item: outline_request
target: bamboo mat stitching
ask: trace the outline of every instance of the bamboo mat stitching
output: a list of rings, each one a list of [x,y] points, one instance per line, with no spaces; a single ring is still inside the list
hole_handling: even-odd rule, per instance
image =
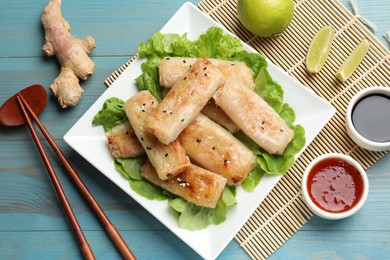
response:
[[[286,187],[283,181],[289,177],[294,175],[299,177],[288,181],[287,185],[299,184],[301,175],[308,162],[319,155],[331,151],[341,151],[348,154],[349,153],[364,163],[364,167],[367,168],[386,153],[381,153],[374,155],[369,153],[365,154],[357,145],[350,141],[344,133],[343,139],[339,138],[340,133],[344,132],[344,120],[341,116],[345,111],[350,92],[355,92],[354,87],[367,78],[386,61],[388,54],[384,58],[370,66],[363,72],[346,84],[342,84],[341,92],[337,92],[332,95],[327,94],[327,98],[332,104],[339,103],[337,113],[333,119],[329,122],[330,127],[325,127],[318,137],[309,147],[301,157],[297,160],[296,164],[301,166],[299,170],[293,169],[286,174],[237,235],[236,239],[244,248],[252,258],[266,258],[271,254],[305,223],[313,214],[307,208],[302,202],[300,195],[300,191],[289,191],[289,195],[293,194],[288,205],[279,210],[265,207],[264,205],[268,205],[273,203],[280,204],[277,200],[278,196],[286,196],[282,188]],[[364,28],[356,18],[349,13],[345,13],[345,8],[339,8],[341,4],[337,1],[330,1],[327,3],[321,3],[310,1],[297,1],[295,7],[297,13],[300,12],[299,8],[316,8],[316,11],[326,18],[321,21],[316,21],[315,30],[311,29],[313,33],[326,24],[327,20],[332,21],[326,8],[333,8],[341,9],[345,16],[349,16],[345,23],[342,21],[340,29],[337,30],[336,37],[345,37],[344,34],[352,34],[354,38],[362,38],[355,32],[349,32],[356,30],[360,35],[363,27],[363,35],[367,35]],[[238,36],[244,35],[247,43],[253,46],[257,50],[263,53],[261,47],[273,49],[266,45],[278,44],[278,41],[260,39],[242,32],[243,29],[238,26],[226,21],[226,18],[221,18],[221,11],[214,7],[209,10],[203,8],[211,6],[217,1],[209,1],[205,0],[198,5],[200,9],[222,24]],[[321,87],[316,84],[300,76],[305,59],[303,55],[298,62],[290,64],[286,69],[291,76],[300,78],[305,83],[315,89]],[[282,242],[279,238],[275,241],[267,239],[270,235],[268,228],[274,222],[282,225],[285,229],[278,231],[289,234]],[[301,216],[295,214],[294,210],[292,210],[292,216],[281,215],[287,211],[291,211],[289,206],[294,204],[297,200],[301,208],[296,208],[296,212],[300,212]],[[265,214],[268,218],[265,220],[257,220],[258,214]],[[326,80],[333,81],[329,75],[325,75]],[[345,52],[351,51],[352,46],[348,46]],[[322,8],[323,4],[329,4],[330,7]],[[334,71],[339,64],[332,64]],[[298,222],[286,225],[286,221]],[[236,19],[234,14],[230,13],[232,19]],[[231,2],[224,2],[226,7]],[[325,83],[324,79],[320,78],[321,83]],[[362,158],[362,153],[369,158]],[[373,48],[378,50],[378,46],[374,45]],[[327,74],[333,73],[327,69]],[[273,58],[272,53],[266,53],[269,55]],[[327,139],[332,139],[330,144]],[[280,66],[285,64],[276,63]],[[337,62],[341,63],[340,58]],[[310,212],[307,214],[302,214],[306,212]],[[271,235],[273,238],[276,234]],[[369,34],[367,38],[371,38]],[[285,63],[284,59],[281,63]]]
[[[276,214],[272,215],[271,218],[265,220],[263,223],[259,224],[258,229],[256,229],[253,233],[249,234],[247,238],[246,238],[240,243],[244,244],[248,243],[260,230],[268,225],[274,221],[274,218],[278,216],[278,214],[279,214],[287,209],[290,205],[294,203],[294,201],[300,197],[300,193],[296,193],[290,201],[289,201],[283,206],[276,211]]]

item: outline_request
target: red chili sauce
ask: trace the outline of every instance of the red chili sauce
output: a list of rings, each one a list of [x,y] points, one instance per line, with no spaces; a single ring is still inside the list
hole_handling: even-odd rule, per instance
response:
[[[347,211],[356,205],[362,196],[363,192],[363,180],[358,170],[353,166],[344,160],[337,158],[327,158],[315,164],[309,173],[307,183],[309,195],[313,202],[319,207],[325,211],[335,213],[339,213]]]

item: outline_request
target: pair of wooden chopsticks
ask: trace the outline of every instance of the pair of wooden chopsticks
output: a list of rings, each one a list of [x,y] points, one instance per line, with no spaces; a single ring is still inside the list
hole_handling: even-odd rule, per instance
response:
[[[33,125],[30,116],[31,116],[58,157],[63,164],[76,185],[88,202],[102,223],[106,231],[122,255],[126,259],[136,259],[131,250],[130,250],[118,231],[105,214],[98,203],[82,181],[76,172],[67,160],[53,139],[38,118],[24,99],[22,95],[18,92],[16,99],[36,145],[51,179],[69,220],[77,238],[80,246],[81,251],[85,259],[96,259],[87,241],[71,207],[52,165],[51,164]]]

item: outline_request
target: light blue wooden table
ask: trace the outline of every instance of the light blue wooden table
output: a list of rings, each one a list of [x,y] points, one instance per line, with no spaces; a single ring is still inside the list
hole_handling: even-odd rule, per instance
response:
[[[89,34],[94,36],[97,47],[91,55],[97,67],[92,78],[82,84],[85,92],[80,103],[73,109],[61,110],[54,99],[50,98],[47,106],[40,118],[74,166],[88,187],[139,259],[198,259],[198,255],[75,152],[62,140],[63,136],[105,90],[104,80],[114,71],[136,53],[139,42],[147,40],[154,32],[158,31],[184,2],[180,0],[160,1],[130,1],[124,0],[110,1],[102,0],[86,1],[64,0],[62,13],[72,26],[72,33],[79,38]],[[26,127],[7,128],[0,126],[0,259],[79,259],[81,256],[69,224],[64,215],[46,172]],[[390,156],[388,155],[373,166],[368,172],[371,187],[367,204],[354,216],[345,220],[331,222],[314,217],[270,258],[289,258],[385,259],[390,257]],[[43,43],[43,33],[39,17],[47,1],[15,0],[11,1],[1,0],[0,8],[0,103],[19,90],[36,82],[47,88],[59,72],[55,59],[44,57],[41,51]],[[120,259],[119,254],[88,207],[60,167],[55,167],[87,238],[98,259]],[[382,36],[390,27],[390,0],[359,0],[360,13],[377,24],[379,30],[375,34],[385,45],[389,46]],[[233,239],[218,258],[223,259],[247,259],[248,255]],[[351,10],[349,0],[341,1]]]

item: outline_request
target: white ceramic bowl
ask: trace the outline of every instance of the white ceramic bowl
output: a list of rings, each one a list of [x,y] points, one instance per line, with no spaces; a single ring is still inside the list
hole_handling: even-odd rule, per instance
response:
[[[390,141],[386,142],[378,142],[372,141],[366,138],[359,133],[355,128],[352,122],[352,113],[353,109],[357,103],[359,101],[366,96],[374,94],[381,94],[390,97],[390,87],[377,86],[375,87],[370,87],[363,90],[357,93],[351,100],[348,106],[346,113],[346,129],[348,134],[355,143],[361,147],[368,150],[377,151],[384,151],[390,149]]]
[[[365,171],[359,163],[351,157],[343,154],[335,153],[328,153],[330,154],[325,154],[318,157],[311,162],[306,169],[303,175],[301,186],[302,186],[302,195],[304,200],[306,204],[314,214],[325,219],[333,220],[342,219],[350,216],[354,214],[362,207],[366,200],[368,195],[369,188],[369,184],[367,176]],[[323,210],[314,203],[309,195],[309,192],[307,186],[308,177],[309,173],[314,165],[323,160],[328,158],[338,158],[343,160],[347,162],[353,166],[358,170],[362,177],[363,183],[363,192],[361,197],[357,204],[353,207],[347,211],[338,213],[334,213]]]

